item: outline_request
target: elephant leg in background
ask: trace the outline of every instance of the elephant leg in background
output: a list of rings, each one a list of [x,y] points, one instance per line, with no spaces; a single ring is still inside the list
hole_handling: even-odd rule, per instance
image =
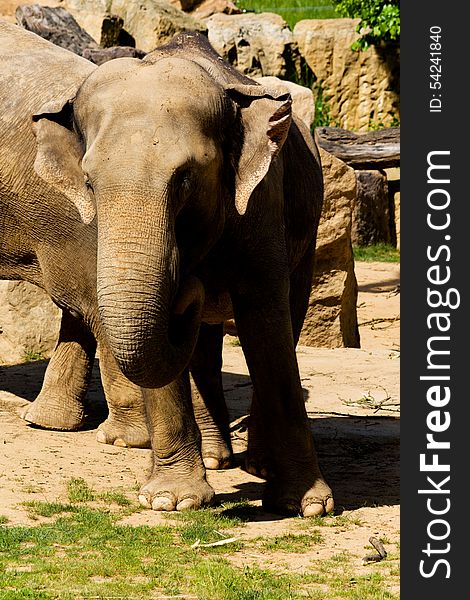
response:
[[[333,509],[332,493],[320,471],[306,412],[296,357],[287,282],[279,271],[277,281],[269,275],[261,283],[259,277],[260,269],[255,268],[256,280],[251,282],[244,281],[243,290],[232,293],[232,298],[237,328],[252,379],[260,416],[269,435],[265,439],[272,471],[266,485],[263,502],[265,508],[274,512],[289,513],[300,513],[306,516],[321,515]]]
[[[233,454],[230,437],[230,424],[228,412],[224,396],[221,371],[222,366],[223,325],[210,325],[202,323],[200,329],[198,340],[190,365],[190,371],[195,384],[192,390],[192,400],[195,417],[202,436],[202,455],[205,467],[209,469],[220,469],[229,468],[233,461]]]
[[[183,373],[167,386],[156,389],[142,388],[150,432],[153,463],[152,472],[149,480],[139,491],[139,500],[144,507],[159,511],[181,510],[200,507],[211,503],[215,493],[206,480],[206,472],[201,454],[201,435],[195,419],[191,401],[191,392],[188,368]]]
[[[82,426],[85,418],[84,402],[92,370],[96,349],[96,341],[88,327],[80,320],[63,309],[59,337],[56,347],[46,370],[45,376],[41,391],[35,401],[27,407],[21,416],[28,422],[47,429],[66,430],[76,430]]]
[[[105,344],[99,345],[101,379],[109,411],[108,417],[98,428],[97,441],[102,443],[125,447],[150,448],[150,438],[148,430],[141,388],[130,382],[122,373],[118,367],[111,353]]]

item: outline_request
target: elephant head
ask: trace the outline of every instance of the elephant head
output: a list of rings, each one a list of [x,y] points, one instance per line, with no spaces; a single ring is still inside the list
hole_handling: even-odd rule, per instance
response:
[[[256,84],[219,82],[206,68],[186,57],[174,56],[170,52],[155,60],[116,59],[97,68],[71,93],[44,106],[33,118],[37,144],[35,173],[73,202],[85,224],[95,220],[98,232],[97,291],[100,318],[108,344],[123,373],[133,382],[144,387],[160,387],[169,383],[188,365],[196,341],[204,298],[203,285],[191,273],[222,234],[228,202],[243,216],[254,189],[264,177],[287,136],[291,117],[291,100],[288,94],[275,94]]]

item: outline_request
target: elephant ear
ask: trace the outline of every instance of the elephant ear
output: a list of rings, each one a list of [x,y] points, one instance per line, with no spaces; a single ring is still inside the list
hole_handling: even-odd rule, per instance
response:
[[[226,86],[227,93],[240,109],[243,131],[243,136],[242,146],[237,168],[235,196],[235,203],[238,213],[242,215],[246,212],[249,200],[254,190],[267,173],[273,160],[280,151],[287,137],[292,119],[292,100],[289,93],[268,89],[260,85],[235,84]]]
[[[94,218],[96,211],[91,195],[86,185],[81,163],[83,156],[83,148],[76,132],[73,127],[73,99],[51,101],[43,106],[40,111],[33,115],[33,128],[37,142],[37,151],[34,168],[37,175],[67,197],[78,209],[82,221],[86,224],[90,223]]]

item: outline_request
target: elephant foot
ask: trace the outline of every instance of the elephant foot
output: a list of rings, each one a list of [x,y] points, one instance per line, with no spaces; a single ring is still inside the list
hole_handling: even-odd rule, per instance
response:
[[[248,446],[244,463],[244,467],[245,471],[257,477],[264,479],[269,479],[273,477],[272,459],[267,448],[269,447],[263,435],[259,430],[252,416],[250,423],[248,434]]]
[[[333,511],[334,507],[333,495],[331,489],[320,474],[314,480],[313,484],[308,483],[297,480],[287,479],[280,482],[278,478],[274,478],[266,483],[266,488],[263,497],[263,508],[268,511],[278,514],[289,515],[300,515],[306,517],[322,516]]]
[[[214,497],[214,491],[204,477],[195,478],[194,476],[184,477],[173,476],[165,473],[152,478],[141,489],[139,493],[139,501],[142,506],[157,511],[180,511],[190,509],[196,509],[213,504]]]
[[[234,459],[231,446],[222,439],[221,438],[217,439],[208,438],[204,431],[202,431],[202,447],[201,452],[205,468],[209,470],[218,470],[231,468],[234,463]]]
[[[73,431],[79,429],[83,426],[85,418],[85,413],[83,404],[78,400],[64,396],[59,396],[40,393],[36,400],[34,401],[23,410],[20,416],[29,423],[42,428],[46,429],[68,431]]]
[[[230,450],[226,449],[222,449],[218,452],[217,449],[209,449],[202,446],[202,456],[204,465],[206,469],[211,470],[217,470],[228,469],[232,467],[234,463],[233,456]]]
[[[248,450],[247,453],[244,464],[244,470],[250,474],[265,480],[270,479],[272,471],[268,457],[261,454],[252,453]]]
[[[132,424],[121,421],[110,415],[98,428],[96,438],[98,442],[117,446],[121,447],[150,448],[150,438],[146,423]]]

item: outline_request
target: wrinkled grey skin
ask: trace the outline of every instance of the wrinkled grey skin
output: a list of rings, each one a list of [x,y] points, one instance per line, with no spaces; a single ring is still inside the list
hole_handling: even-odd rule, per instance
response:
[[[36,407],[48,413],[59,372],[65,363],[76,398],[68,401],[77,405],[88,376],[96,338],[99,344],[112,428],[102,428],[102,441],[122,441],[112,430],[128,424],[142,423],[142,397],[152,446],[153,468],[149,482],[139,491],[141,503],[156,510],[179,510],[211,503],[214,492],[205,479],[203,456],[207,466],[226,466],[231,457],[228,423],[221,382],[221,350],[224,319],[234,316],[254,387],[248,463],[249,470],[267,477],[264,506],[277,512],[300,512],[305,515],[321,514],[334,508],[331,491],[320,473],[305,410],[295,354],[295,348],[307,306],[322,193],[321,172],[318,155],[308,132],[292,119],[290,96],[263,89],[225,64],[202,37],[187,33],[143,59],[116,59],[97,68],[11,25],[0,25],[0,43],[3,112],[0,203],[2,240],[0,260],[2,278],[25,279],[43,287],[65,311],[61,336]],[[191,406],[189,368],[199,391]]]

